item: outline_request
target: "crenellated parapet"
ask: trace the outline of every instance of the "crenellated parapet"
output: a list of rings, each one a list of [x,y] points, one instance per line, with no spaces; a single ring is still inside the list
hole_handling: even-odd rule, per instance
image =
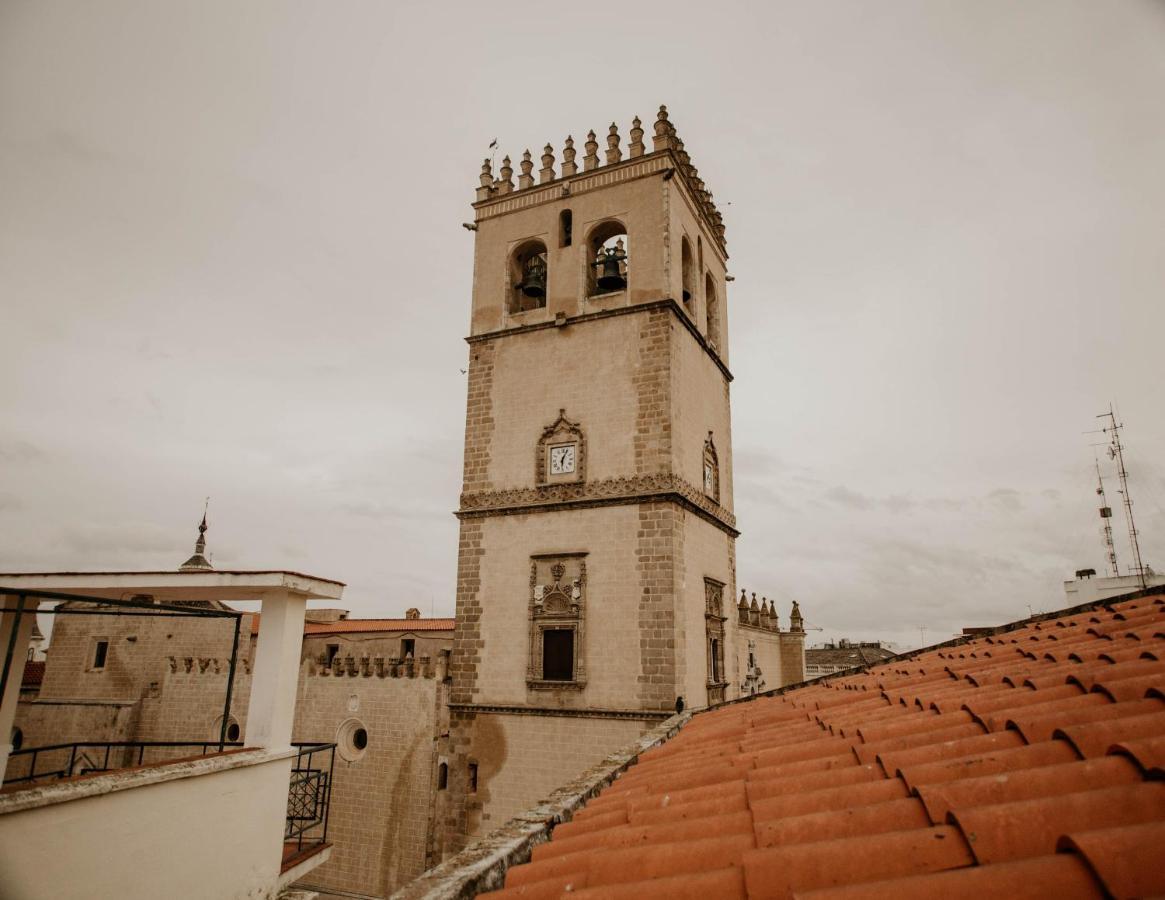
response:
[[[747,590],[743,589],[737,605],[737,620],[740,625],[776,633],[804,633],[804,627],[798,601],[793,601],[790,617],[790,626],[786,632],[781,632],[779,624],[779,616],[773,603],[763,596],[758,604],[756,592],[752,592],[750,602]]]
[[[618,166],[639,170],[634,165],[646,158],[669,158],[671,165],[662,166],[680,174],[709,230],[722,249],[726,251],[726,231],[723,217],[680,138],[665,106],[660,106],[652,131],[650,152],[644,141],[645,132],[638,116],[633,119],[625,156],[618,124],[612,121],[605,138],[605,148],[600,155],[600,143],[595,131],[587,131],[580,174],[573,137],[569,135],[565,140],[560,172],[556,175],[554,147],[546,143],[541,156],[541,166],[536,179],[533,172],[534,162],[529,148],[523,152],[517,186],[513,180],[513,169],[509,155],[504,157],[496,179],[493,172],[493,159],[485,158],[481,167],[475,205],[481,208],[502,197],[530,192],[531,196],[548,185],[560,186],[562,191],[571,192],[571,181],[598,171],[615,171]]]
[[[416,678],[431,679],[444,676],[444,657],[436,664],[429,655],[414,658],[411,654],[405,657],[362,656],[358,657],[337,655],[329,661],[325,654],[306,657],[301,664],[306,674],[310,676],[345,678]]]
[[[184,656],[167,656],[168,669],[171,674],[183,673],[188,674],[227,674],[230,670],[230,658]],[[237,659],[236,668],[236,674],[251,675],[251,663],[247,658]]]

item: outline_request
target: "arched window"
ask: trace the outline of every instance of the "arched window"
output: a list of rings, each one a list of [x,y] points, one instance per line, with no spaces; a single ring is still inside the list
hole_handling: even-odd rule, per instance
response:
[[[720,348],[720,317],[719,304],[716,285],[711,273],[707,273],[705,284],[706,336],[707,342],[718,352]]]
[[[446,762],[441,762],[438,771],[438,781],[437,790],[447,790],[448,772],[448,766]]]
[[[623,291],[627,288],[628,276],[629,242],[625,227],[618,220],[606,220],[593,229],[587,242],[587,296],[593,296]]]
[[[559,248],[571,247],[572,243],[572,233],[573,229],[572,216],[572,212],[569,208],[560,213],[559,221],[560,225],[559,238]]]
[[[508,312],[512,314],[545,307],[546,303],[547,271],[547,255],[546,246],[541,241],[531,240],[520,245],[512,254],[509,269],[510,287],[510,296]]]
[[[685,235],[681,240],[682,286],[682,299],[686,308],[691,314],[695,290],[695,271],[690,242]]]

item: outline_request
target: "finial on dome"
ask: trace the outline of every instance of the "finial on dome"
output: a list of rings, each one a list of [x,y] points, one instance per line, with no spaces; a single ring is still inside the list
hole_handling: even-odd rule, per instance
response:
[[[587,137],[587,141],[585,142],[584,171],[591,171],[598,167],[599,163],[597,153],[598,145],[594,130],[589,130]]]
[[[206,543],[205,534],[208,529],[207,520],[207,514],[209,498],[207,498],[202,519],[198,528],[199,535],[196,541],[194,554],[180,566],[180,571],[209,571],[213,569],[205,554]]]
[[[508,155],[503,158],[502,165],[499,172],[500,178],[498,185],[499,193],[503,194],[513,192],[514,186],[512,179],[513,171],[510,158]]]
[[[539,173],[539,183],[545,183],[554,180],[554,172],[553,168],[555,160],[552,145],[546,144],[541,158],[542,166]]]
[[[606,151],[606,161],[608,165],[616,163],[620,161],[622,157],[622,152],[619,146],[620,140],[617,124],[613,121],[610,126],[607,138],[608,149]]]
[[[493,189],[492,160],[488,157],[483,160],[479,177],[479,186],[476,190],[476,198],[478,201],[488,199]]]
[[[654,126],[653,149],[656,151],[668,149],[674,146],[674,129],[668,118],[668,112],[665,105],[661,105]]]
[[[521,172],[518,183],[519,190],[525,189],[533,186],[534,180],[532,174],[533,164],[530,150],[526,149],[520,162]]]
[[[572,176],[577,172],[578,168],[575,161],[576,151],[574,145],[573,137],[568,135],[565,141],[563,151],[562,176],[567,177]]]
[[[644,131],[641,126],[641,121],[639,117],[635,116],[632,123],[632,127],[630,131],[629,158],[635,158],[643,155],[645,151],[643,140]]]

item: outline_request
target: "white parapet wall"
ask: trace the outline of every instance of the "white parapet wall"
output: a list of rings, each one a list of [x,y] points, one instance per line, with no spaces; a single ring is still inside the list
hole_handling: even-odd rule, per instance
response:
[[[288,783],[294,751],[247,750],[187,761],[93,776],[0,795],[0,895],[25,900],[73,897],[107,900],[154,900],[179,897],[185,900],[260,900],[278,895]]]

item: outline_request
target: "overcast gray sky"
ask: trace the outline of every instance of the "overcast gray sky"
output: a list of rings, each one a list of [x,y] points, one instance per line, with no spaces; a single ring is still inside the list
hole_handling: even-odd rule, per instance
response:
[[[408,605],[452,615],[464,402],[472,236],[464,230],[482,156],[494,136],[511,156],[618,122],[622,131],[664,102],[726,218],[734,282],[729,297],[740,585],[777,599],[782,618],[795,597],[822,637],[886,638],[908,645],[942,639],[963,625],[994,624],[1063,605],[1061,581],[1082,565],[1102,566],[1088,430],[1112,399],[1126,419],[1130,474],[1146,560],[1165,569],[1165,419],[1160,396],[1165,277],[1165,4],[1143,0],[692,3],[576,4],[0,1],[0,571],[174,567],[189,555],[204,495],[212,495],[209,543],[217,567],[291,568],[346,581],[354,615],[399,615]]]

